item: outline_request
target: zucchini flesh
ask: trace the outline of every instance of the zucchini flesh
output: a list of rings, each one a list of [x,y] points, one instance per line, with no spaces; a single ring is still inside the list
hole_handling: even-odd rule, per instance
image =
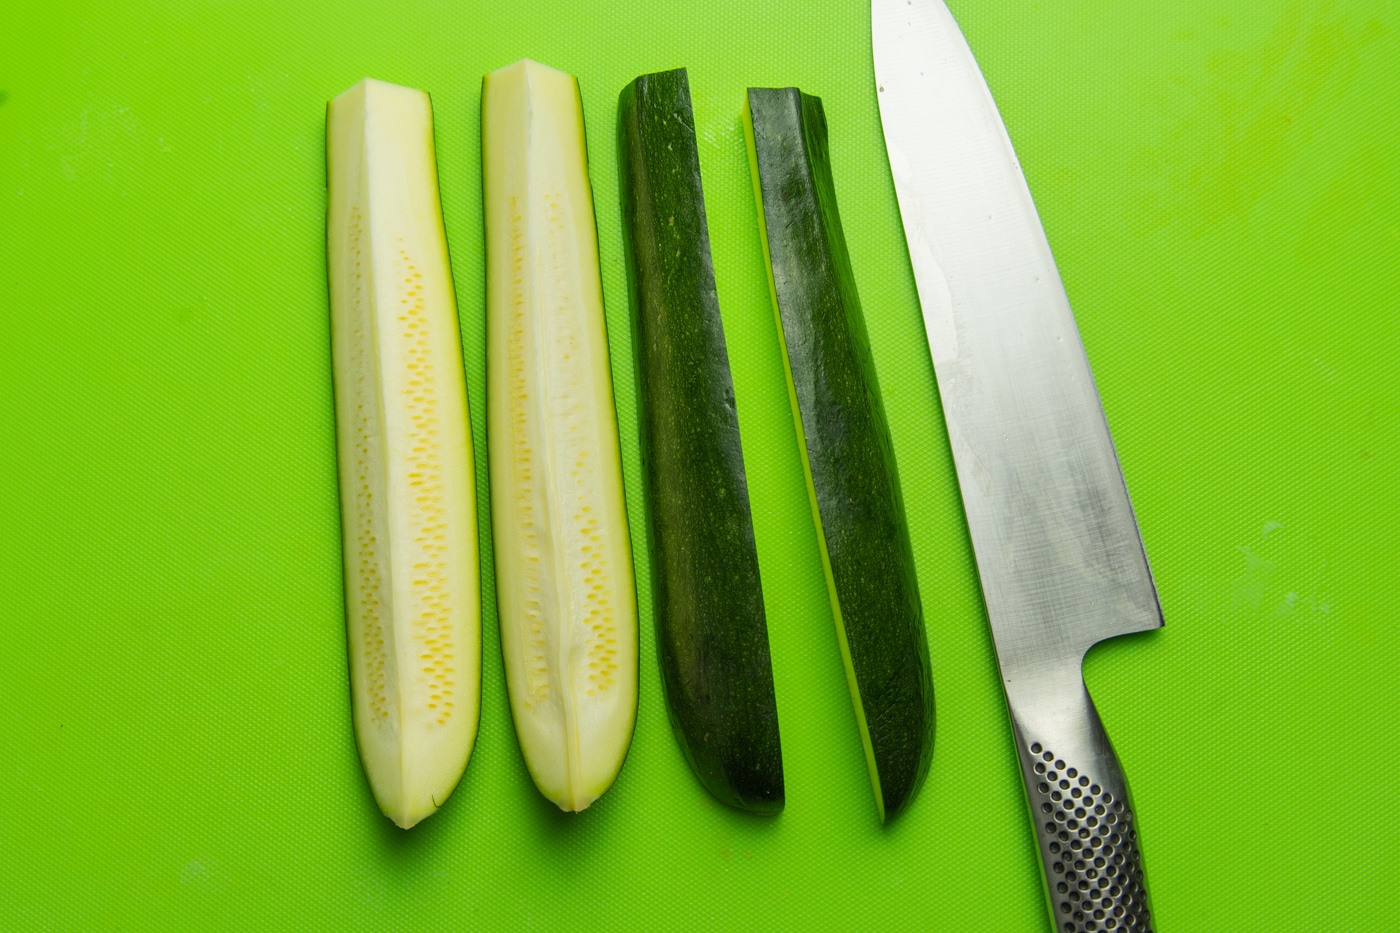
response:
[[[327,246],[350,677],[356,741],[374,796],[385,814],[407,829],[445,803],[467,765],[477,733],[480,697],[480,591],[474,467],[455,298],[439,201],[430,99],[425,92],[367,79],[329,102],[327,130],[328,202]]]
[[[880,818],[887,821],[907,805],[923,781],[931,759],[934,722],[933,688],[921,605],[893,451],[837,207],[821,100],[794,89],[748,89],[744,118],[760,224],[797,435],[804,450],[805,473],[839,641]]]
[[[501,641],[512,713],[525,763],[541,793],[566,811],[582,810],[611,786],[621,767],[633,734],[637,697],[637,627],[634,585],[580,96],[574,77],[525,59],[487,75],[483,81],[482,122],[487,281],[488,444]]]
[[[639,77],[621,93],[619,107],[621,187],[637,357],[658,651],[671,723],[692,770],[715,797],[730,805],[759,813],[777,813],[784,805],[782,759],[766,623],[732,383],[713,272],[687,74],[683,69]]]

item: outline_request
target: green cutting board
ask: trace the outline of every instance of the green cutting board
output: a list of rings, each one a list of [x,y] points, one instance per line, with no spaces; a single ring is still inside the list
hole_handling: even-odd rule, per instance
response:
[[[880,131],[864,0],[489,3],[7,1],[0,15],[0,928],[6,931],[491,930],[1046,931],[1037,864]],[[1096,648],[1085,673],[1133,783],[1157,919],[1164,932],[1389,930],[1396,907],[1395,805],[1400,519],[1400,13],[1393,0],[950,0],[1002,110],[1074,306],[1154,567],[1168,626]],[[324,102],[367,74],[433,93],[444,209],[456,277],[483,504],[486,500],[479,82],[482,74],[526,55],[580,76],[634,542],[644,541],[614,134],[618,91],[638,73],[689,66],[718,283],[733,368],[770,629],[788,785],[786,812],[759,820],[713,803],[689,772],[666,719],[655,659],[647,554],[636,548],[643,662],[636,740],[615,788],[582,815],[560,814],[531,787],[510,724],[496,630],[489,529],[483,517],[485,627],[481,737],[464,780],[442,812],[406,834],[377,813],[358,762],[349,725],[324,255]],[[886,828],[878,825],[827,599],[784,384],[739,119],[744,87],[795,85],[825,100],[837,191],[899,460],[927,622],[940,717],[932,774],[910,810]]]

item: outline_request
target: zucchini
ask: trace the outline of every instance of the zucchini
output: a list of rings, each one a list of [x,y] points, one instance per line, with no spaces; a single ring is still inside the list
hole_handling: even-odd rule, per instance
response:
[[[327,249],[350,677],[355,737],[373,794],[384,813],[405,829],[434,812],[450,795],[467,765],[477,733],[480,702],[480,590],[474,468],[456,303],[439,200],[430,99],[425,92],[367,79],[329,102],[327,121],[328,220]]]
[[[760,225],[797,436],[804,449],[804,470],[839,641],[880,818],[884,822],[906,807],[925,777],[931,758],[934,723],[933,688],[919,593],[894,457],[858,296],[837,209],[822,101],[793,89],[750,89],[744,117]]]
[[[687,760],[703,785],[725,804],[760,813],[777,813],[784,805],[782,759],[767,630],[732,383],[713,272],[687,74],[681,69],[639,77],[622,92],[619,103],[619,142],[623,215],[635,335],[657,642],[669,717]]]
[[[488,450],[501,642],[512,714],[525,763],[540,793],[566,811],[582,810],[612,785],[626,756],[635,724],[638,673],[636,601],[603,307],[596,232],[579,90],[574,77],[526,59],[484,76],[482,100],[483,177],[487,275]]]

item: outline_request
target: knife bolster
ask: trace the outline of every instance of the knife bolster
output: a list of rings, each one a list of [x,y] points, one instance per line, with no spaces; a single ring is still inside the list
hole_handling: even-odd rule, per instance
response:
[[[1137,832],[1137,822],[1123,771],[1076,665],[1071,676],[1005,683],[1011,719],[1042,867],[1048,905],[1055,933],[1147,932],[1153,929]]]

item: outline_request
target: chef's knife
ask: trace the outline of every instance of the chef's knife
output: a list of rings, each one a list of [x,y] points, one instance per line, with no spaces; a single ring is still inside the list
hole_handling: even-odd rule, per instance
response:
[[[1077,328],[1026,182],[988,87],[960,30],[941,0],[872,0],[874,69],[885,140],[1040,854],[1053,924],[1060,933],[1152,929],[1134,814],[1123,772],[1083,683],[1083,654],[1103,638],[1161,627],[1161,610],[1121,470]]]

